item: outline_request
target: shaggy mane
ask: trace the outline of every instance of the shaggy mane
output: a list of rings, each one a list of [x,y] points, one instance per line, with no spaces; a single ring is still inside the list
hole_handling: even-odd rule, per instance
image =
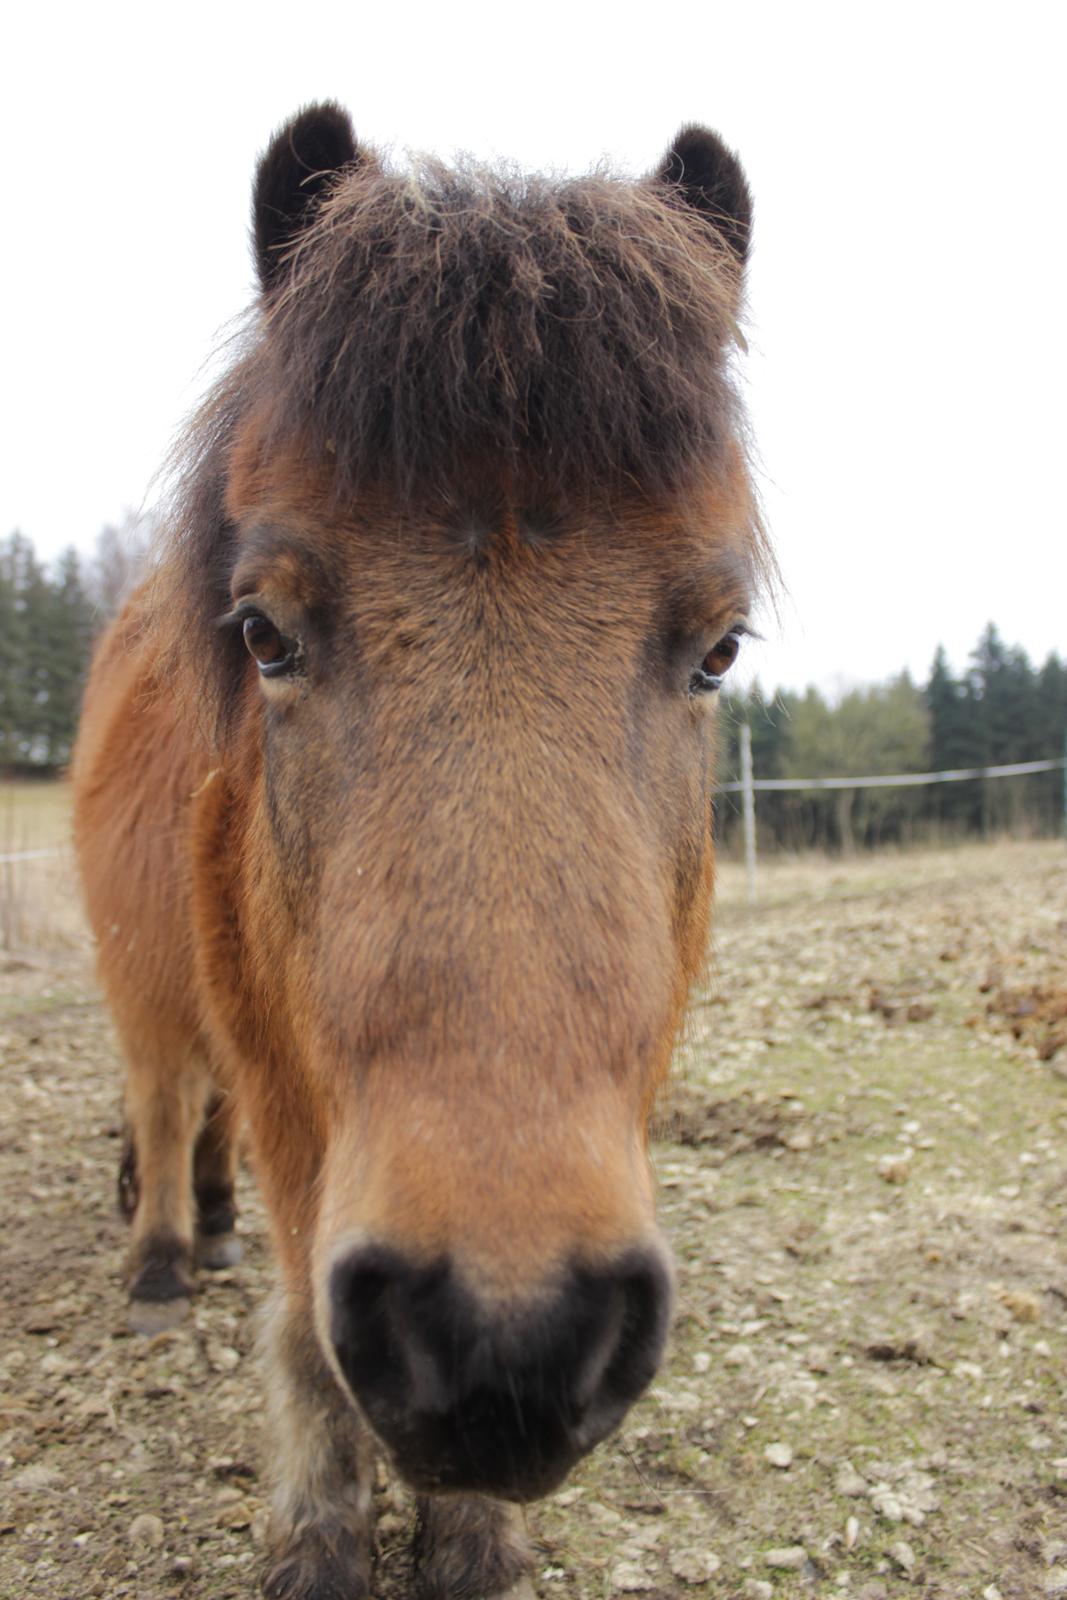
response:
[[[347,495],[373,480],[407,505],[452,495],[472,468],[535,480],[542,492],[566,497],[625,483],[656,496],[711,468],[736,430],[736,403],[724,360],[736,330],[740,270],[735,255],[702,216],[662,182],[625,183],[600,175],[556,183],[505,169],[424,161],[412,175],[386,174],[373,159],[343,173],[286,256],[278,292],[266,299],[260,340],[245,366],[244,382],[274,445],[295,436],[335,458],[338,488]]]

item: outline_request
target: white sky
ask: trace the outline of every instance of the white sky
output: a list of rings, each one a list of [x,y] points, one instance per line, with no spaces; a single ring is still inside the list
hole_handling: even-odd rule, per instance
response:
[[[528,166],[581,170],[604,154],[635,174],[652,166],[685,120],[714,125],[741,154],[757,200],[747,372],[767,510],[789,591],[780,621],[748,656],[763,682],[834,687],[882,678],[904,666],[923,677],[939,640],[959,667],[988,619],[1037,657],[1067,649],[1064,484],[1066,333],[1064,10],[1054,4],[782,4],[681,0],[664,7],[474,4],[190,3],[19,7],[5,27],[0,104],[5,159],[0,534],[19,526],[48,557],[70,542],[88,550],[102,524],[151,499],[150,480],[199,386],[218,333],[252,293],[246,227],[253,162],[273,129],[307,100],[332,96],[351,108],[358,135],[375,144],[512,157]]]

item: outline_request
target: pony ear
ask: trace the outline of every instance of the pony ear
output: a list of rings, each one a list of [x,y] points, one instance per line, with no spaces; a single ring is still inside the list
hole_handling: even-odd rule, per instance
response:
[[[657,175],[657,180],[675,188],[687,204],[703,215],[734,253],[743,266],[747,258],[752,219],[752,198],[740,161],[715,132],[699,125],[689,125],[682,128],[667,153]]]
[[[276,134],[259,162],[254,183],[252,224],[254,256],[262,288],[268,293],[279,284],[285,272],[284,250],[310,221],[316,204],[340,169],[361,159],[348,113],[335,103],[327,102],[304,109]]]

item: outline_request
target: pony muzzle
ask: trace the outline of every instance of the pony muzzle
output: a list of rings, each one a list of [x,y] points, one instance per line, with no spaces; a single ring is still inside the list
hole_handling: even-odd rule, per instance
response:
[[[513,1501],[538,1499],[556,1487],[576,1461],[614,1429],[654,1375],[661,1358],[670,1321],[672,1282],[667,1255],[656,1239],[597,1264],[572,1262],[540,1293],[522,1300],[490,1298],[476,1291],[448,1255],[422,1264],[385,1245],[361,1243],[335,1261],[328,1277],[328,1321],[332,1356],[349,1390],[403,1478],[416,1490],[475,1492]]]

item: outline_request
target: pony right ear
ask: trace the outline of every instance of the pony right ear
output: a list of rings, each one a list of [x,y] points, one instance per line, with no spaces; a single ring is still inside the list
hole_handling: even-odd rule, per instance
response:
[[[285,251],[312,218],[316,205],[340,170],[361,160],[348,113],[335,103],[327,102],[304,109],[275,135],[258,165],[254,187],[252,220],[254,255],[261,285],[266,294],[272,291],[285,275]]]

